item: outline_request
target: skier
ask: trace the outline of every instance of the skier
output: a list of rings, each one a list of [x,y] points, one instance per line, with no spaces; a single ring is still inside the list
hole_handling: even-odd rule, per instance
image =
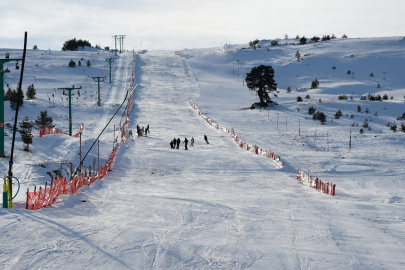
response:
[[[185,143],[185,150],[188,150],[187,146],[188,142],[188,141],[186,137],[183,143]]]
[[[180,138],[178,138],[176,142],[177,142],[177,149],[179,149],[180,142]]]
[[[206,135],[204,135],[204,140],[205,140],[208,145],[209,143]]]
[[[133,129],[129,130],[129,137],[132,137],[133,138],[132,130]]]
[[[190,146],[192,147],[194,143],[194,138],[192,137]]]
[[[146,136],[148,132],[149,134],[149,124],[148,124],[145,130],[145,134]]]
[[[170,144],[171,149],[173,149],[173,141],[171,141]]]

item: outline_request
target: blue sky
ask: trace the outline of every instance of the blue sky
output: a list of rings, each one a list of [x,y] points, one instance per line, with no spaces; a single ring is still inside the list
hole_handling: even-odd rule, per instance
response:
[[[126,49],[131,49],[142,41],[142,48],[153,50],[179,50],[185,48],[198,48],[219,46],[227,41],[234,43],[245,43],[256,38],[261,39],[283,38],[286,33],[289,37],[302,36],[311,37],[315,35],[334,34],[339,37],[345,34],[350,38],[361,37],[405,36],[405,19],[402,13],[405,8],[405,1],[399,0],[372,1],[358,0],[318,0],[304,1],[290,0],[278,1],[204,0],[170,0],[164,1],[152,0],[146,1],[132,0],[98,1],[92,0],[84,1],[72,0],[68,1],[54,0],[22,0],[17,3],[13,1],[0,1],[0,48],[22,48],[24,31],[28,31],[28,47],[32,48],[35,43],[40,49],[60,50],[65,41],[73,38],[89,40],[92,45],[113,46],[112,35],[127,35],[124,45]]]

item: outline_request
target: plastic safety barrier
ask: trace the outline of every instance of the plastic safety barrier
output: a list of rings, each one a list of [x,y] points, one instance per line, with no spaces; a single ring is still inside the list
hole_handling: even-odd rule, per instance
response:
[[[47,184],[43,190],[41,186],[37,192],[36,190],[36,186],[33,192],[27,191],[26,208],[28,210],[37,210],[49,206],[54,203],[57,197],[61,194],[76,194],[76,191],[84,186],[89,186],[97,180],[103,178],[110,171],[116,156],[119,145],[118,143],[114,148],[106,164],[94,175],[74,177],[71,182],[68,182],[65,177],[56,177],[47,188]],[[121,136],[121,140],[125,145],[126,141],[126,130],[129,124],[129,115],[131,111],[132,99],[135,87],[133,85],[130,91],[127,105],[125,113],[126,113],[126,118],[122,128]],[[52,134],[56,132],[53,129],[50,133],[46,133],[48,129],[44,128],[45,132],[41,137],[45,134]],[[75,136],[80,133],[83,129],[84,124],[81,124],[79,131]]]
[[[297,176],[297,180],[304,184],[305,185],[316,189],[323,193],[335,196],[335,194],[336,184],[331,183],[327,182],[324,182],[318,178],[314,178],[304,172],[300,170],[299,169]]]
[[[59,129],[56,128],[44,127],[40,130],[39,134],[39,138],[40,136],[41,138],[45,135],[60,133],[63,134],[68,135],[68,134]],[[77,138],[83,130],[85,124],[81,123],[80,127],[77,133],[72,136],[76,138]]]
[[[231,131],[226,128],[222,127],[215,123],[213,123],[211,119],[201,112],[201,111],[195,104],[192,100],[190,100],[190,104],[198,113],[204,120],[212,126],[221,131],[227,133],[231,133],[229,132]]]
[[[222,127],[217,124],[213,123],[211,119],[201,112],[201,110],[195,104],[192,100],[190,100],[190,104],[206,122],[213,126],[219,130],[226,133],[231,133],[232,138],[233,138],[238,145],[243,149],[262,156],[270,158],[281,163],[282,167],[285,164],[280,161],[280,158],[270,151],[266,149],[259,148],[258,146],[245,143],[240,139],[239,135],[235,133],[233,127],[230,132],[230,130],[226,128]]]

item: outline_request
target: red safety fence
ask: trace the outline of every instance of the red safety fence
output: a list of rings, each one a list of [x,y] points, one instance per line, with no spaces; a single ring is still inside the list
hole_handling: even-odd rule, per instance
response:
[[[49,206],[54,203],[57,197],[61,194],[76,194],[76,191],[84,186],[89,186],[97,180],[103,178],[110,171],[116,156],[119,145],[118,143],[114,148],[106,164],[97,172],[94,175],[74,177],[71,182],[68,182],[65,177],[57,177],[52,181],[50,186],[45,185],[45,188],[40,187],[38,192],[35,187],[33,192],[27,191],[26,209],[31,210],[38,210],[44,207]],[[135,87],[132,86],[129,95],[127,108],[126,113],[126,119],[123,125],[121,136],[121,139],[124,144],[126,143],[126,130],[129,124],[129,117],[132,101],[133,94]],[[82,124],[79,132],[81,132],[84,125]]]
[[[270,158],[281,163],[282,167],[286,165],[280,161],[280,157],[278,157],[273,153],[270,151],[266,149],[259,148],[258,146],[254,145],[248,144],[242,141],[237,133],[235,133],[233,128],[231,128],[231,135],[235,142],[243,149],[251,152],[265,157]]]
[[[266,157],[271,158],[276,161],[281,162],[279,157],[278,157],[273,153],[270,151],[266,149],[259,148],[259,147],[255,145],[251,145],[244,142],[240,139],[239,135],[235,133],[233,127],[230,132],[230,130],[226,128],[222,127],[217,124],[213,123],[211,119],[201,112],[201,111],[195,104],[192,100],[190,100],[190,104],[206,122],[213,126],[219,130],[224,132],[227,133],[231,133],[232,138],[233,138],[238,145],[243,149],[262,156]],[[284,163],[281,163],[282,166],[284,166]]]
[[[57,177],[52,181],[50,186],[43,189],[40,187],[39,191],[34,190],[34,192],[27,192],[26,209],[31,210],[38,210],[42,208],[50,205],[54,203],[57,197],[61,194],[76,194],[76,191],[84,186],[89,186],[97,180],[102,178],[111,170],[112,164],[116,156],[116,154],[119,144],[117,144],[112,153],[108,161],[105,166],[100,169],[95,175],[74,177],[71,182],[68,182],[65,177]]]
[[[41,138],[45,135],[60,133],[63,134],[68,135],[68,134],[59,129],[56,128],[44,127],[40,130],[39,134],[39,138],[40,136]],[[84,125],[82,122],[78,131],[73,137],[79,137],[80,133],[83,131]]]
[[[314,178],[304,172],[300,170],[299,169],[297,177],[297,180],[301,182],[305,185],[316,189],[323,193],[335,196],[335,192],[336,184],[321,181],[319,178]]]
[[[215,123],[213,123],[211,119],[201,112],[201,111],[195,104],[192,100],[190,100],[190,104],[198,113],[204,120],[212,126],[221,131],[227,133],[231,133],[229,132],[231,131],[226,128],[222,127]]]

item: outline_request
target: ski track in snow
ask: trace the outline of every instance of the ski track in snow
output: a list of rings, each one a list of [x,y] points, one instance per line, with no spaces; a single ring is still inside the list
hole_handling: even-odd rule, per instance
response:
[[[137,87],[134,94],[134,110],[130,118],[130,129],[150,125],[149,137],[138,137],[121,146],[112,171],[101,181],[97,181],[92,188],[82,188],[76,196],[63,196],[64,204],[59,202],[54,207],[33,211],[16,209],[0,212],[0,268],[5,269],[263,269],[399,269],[405,265],[402,257],[405,242],[403,204],[396,205],[402,198],[383,188],[387,180],[369,179],[376,172],[365,165],[373,162],[373,158],[364,161],[365,169],[361,172],[351,171],[333,159],[338,153],[332,152],[320,158],[290,152],[283,157],[288,167],[281,169],[269,159],[241,150],[229,136],[215,129],[198,116],[187,102],[192,98],[215,123],[231,128],[225,123],[235,116],[218,113],[213,107],[222,105],[217,102],[210,103],[215,82],[209,88],[206,71],[198,62],[164,51],[136,55],[136,67],[143,66],[136,72]],[[109,105],[95,111],[96,120],[85,131],[89,137],[96,137],[116,109],[112,104],[120,103],[129,85],[131,53],[124,53],[116,62],[114,82],[105,94],[103,101]],[[336,197],[327,196],[298,183],[294,174],[298,167],[316,176],[341,177],[348,179],[344,190]],[[267,138],[242,127],[238,121],[235,130],[249,143],[263,144],[276,153],[281,147],[276,140],[269,144]],[[186,152],[182,142],[179,150],[171,150],[168,143],[175,137],[183,140],[186,136],[190,140],[193,135],[196,144]],[[389,165],[382,171],[389,179],[397,176],[391,170],[398,170]],[[203,134],[208,136],[210,144],[205,144]],[[363,178],[355,180],[361,174]]]

